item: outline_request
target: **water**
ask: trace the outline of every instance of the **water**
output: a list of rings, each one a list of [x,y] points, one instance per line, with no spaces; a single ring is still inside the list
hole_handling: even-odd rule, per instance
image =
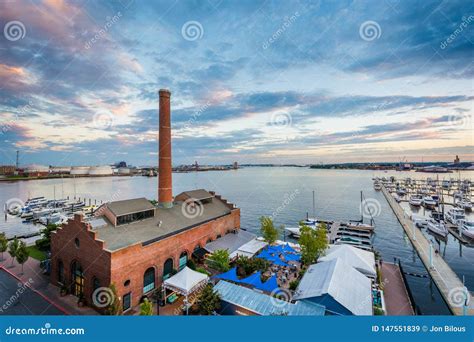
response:
[[[406,271],[421,274],[427,273],[392,211],[381,192],[373,190],[372,176],[388,176],[419,178],[425,179],[433,175],[409,172],[392,172],[388,173],[358,170],[319,170],[306,168],[257,167],[226,171],[216,171],[173,174],[174,195],[186,190],[201,188],[215,191],[241,208],[241,226],[250,231],[258,233],[260,215],[273,216],[276,225],[296,226],[298,221],[304,218],[307,212],[312,216],[312,191],[316,190],[316,214],[318,218],[333,220],[360,219],[360,191],[362,190],[366,199],[375,199],[378,206],[374,242],[374,246],[381,254],[385,261],[392,261],[394,257],[400,258]],[[97,178],[57,179],[0,183],[0,204],[11,198],[18,198],[25,200],[29,197],[44,196],[48,198],[77,197],[104,201],[144,197],[151,199],[157,197],[157,178],[139,177],[106,177]],[[474,287],[474,248],[460,245],[454,237],[450,235],[447,242],[434,243],[459,277],[465,276],[466,286],[472,291]],[[423,314],[450,314],[448,309],[435,286],[429,279],[407,276],[416,303]],[[40,228],[33,225],[25,225],[14,218],[9,218],[7,222],[0,222],[0,230],[5,231],[11,236]],[[462,178],[473,177],[474,173],[460,174]],[[453,174],[444,176],[449,179]]]

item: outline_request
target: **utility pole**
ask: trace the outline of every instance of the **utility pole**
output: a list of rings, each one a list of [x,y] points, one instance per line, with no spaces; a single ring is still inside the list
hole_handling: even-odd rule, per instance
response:
[[[16,168],[18,171],[19,167],[19,150],[17,150],[16,153]]]

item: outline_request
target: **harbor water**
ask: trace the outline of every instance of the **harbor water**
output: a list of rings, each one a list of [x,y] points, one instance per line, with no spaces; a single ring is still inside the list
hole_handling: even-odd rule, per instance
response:
[[[313,217],[312,198],[315,190],[315,216],[320,219],[346,221],[350,219],[358,220],[361,216],[360,207],[360,191],[374,203],[375,228],[374,247],[381,255],[384,261],[390,262],[399,257],[406,272],[417,275],[426,275],[427,273],[383,195],[373,189],[372,177],[387,177],[394,176],[398,179],[409,177],[420,179],[433,178],[432,174],[409,172],[379,172],[360,170],[326,170],[292,167],[250,167],[237,170],[181,173],[173,173],[173,191],[175,195],[182,191],[199,188],[214,191],[241,208],[241,227],[258,234],[260,215],[272,216],[276,225],[283,225],[293,227],[308,214]],[[79,198],[94,202],[119,200],[140,197],[157,199],[157,177],[129,177],[70,178],[0,183],[0,203],[5,203],[8,199],[18,198],[24,201],[32,197],[43,196],[47,198]],[[436,237],[427,235],[450,266],[465,283],[470,291],[474,291],[474,246],[463,245],[450,234],[446,241],[440,241]],[[422,314],[449,314],[449,310],[435,286],[429,278],[407,275],[407,279],[416,304]],[[9,216],[7,222],[2,218],[0,225],[0,230],[6,232],[8,236],[23,235],[40,230],[41,226],[22,223],[20,219]],[[460,177],[474,179],[474,172],[440,175],[440,180]],[[281,239],[285,238],[282,230]]]

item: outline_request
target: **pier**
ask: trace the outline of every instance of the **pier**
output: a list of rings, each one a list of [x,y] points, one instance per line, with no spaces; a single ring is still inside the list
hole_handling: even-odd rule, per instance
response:
[[[387,313],[390,316],[409,316],[414,315],[413,305],[402,275],[402,273],[398,265],[386,262],[381,263],[382,276],[386,284],[384,287],[384,295]]]
[[[462,282],[455,273],[439,254],[435,253],[430,243],[419,229],[415,228],[413,222],[407,217],[406,213],[384,186],[382,186],[382,191],[386,199],[411,242],[424,265],[440,292],[451,311],[455,315],[474,315],[474,309],[472,306],[474,302],[473,296],[468,292],[470,306],[466,308],[459,304],[456,299],[463,293],[464,286]]]

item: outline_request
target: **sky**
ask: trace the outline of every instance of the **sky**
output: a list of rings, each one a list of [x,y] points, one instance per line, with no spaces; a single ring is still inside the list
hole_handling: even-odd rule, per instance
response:
[[[148,1],[126,0],[104,1],[22,1],[0,0],[0,164],[15,164],[16,151],[20,150],[20,164],[67,165],[103,165],[123,160],[134,165],[156,165],[158,145],[158,90],[165,87],[171,91],[173,152],[173,164],[230,164],[235,161],[242,163],[320,163],[402,161],[452,161],[457,154],[464,161],[474,161],[473,109],[474,43],[474,3],[470,1],[410,1],[396,0],[362,1]]]

